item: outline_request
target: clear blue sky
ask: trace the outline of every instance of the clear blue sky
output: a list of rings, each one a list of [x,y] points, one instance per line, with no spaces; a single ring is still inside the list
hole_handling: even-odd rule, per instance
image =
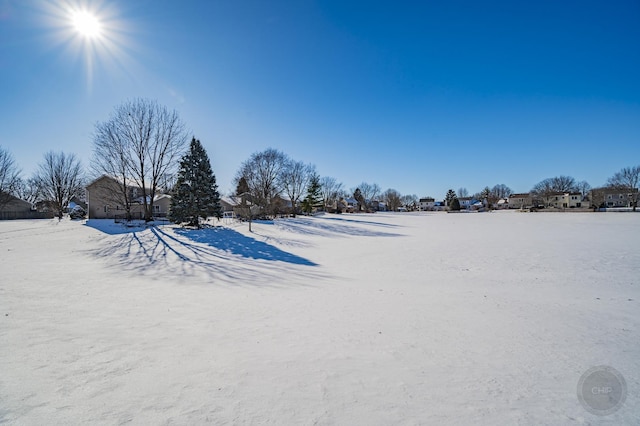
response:
[[[107,120],[114,107],[129,98],[148,97],[178,111],[190,130],[207,149],[222,192],[230,191],[235,170],[252,153],[272,146],[299,160],[315,164],[320,174],[336,177],[349,189],[364,181],[405,192],[442,198],[448,188],[465,187],[472,193],[501,182],[518,192],[527,191],[542,178],[565,174],[598,186],[623,166],[640,164],[640,1],[465,1],[245,1],[241,0],[179,1],[157,0],[61,1],[0,0],[0,145],[12,152],[27,177],[48,149],[75,153],[87,165],[92,151],[92,132],[96,122]],[[88,8],[102,24],[102,36],[89,42],[72,27],[69,9]]]

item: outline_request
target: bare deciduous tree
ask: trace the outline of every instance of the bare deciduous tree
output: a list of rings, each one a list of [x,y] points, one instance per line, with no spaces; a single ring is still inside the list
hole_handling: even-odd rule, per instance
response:
[[[280,176],[281,186],[288,196],[292,205],[292,213],[295,218],[297,204],[301,197],[306,191],[312,175],[315,174],[315,167],[311,165],[307,165],[302,162],[289,159],[286,159]]]
[[[130,141],[125,132],[121,131],[118,121],[113,118],[106,122],[96,124],[93,137],[94,148],[91,163],[91,168],[95,177],[106,175],[115,179],[113,184],[106,185],[101,188],[100,194],[107,202],[124,207],[127,222],[132,219],[131,209],[134,195],[129,189],[134,183],[132,175],[134,166],[132,157],[130,153]]]
[[[591,187],[589,183],[588,182],[583,180],[577,183],[576,186],[583,198],[583,199],[588,196],[589,192],[591,191]]]
[[[505,198],[507,198],[513,193],[512,189],[507,186],[504,184],[496,184],[491,190],[492,197],[496,198],[497,200]]]
[[[625,167],[608,179],[607,186],[614,188],[628,190],[630,194],[633,211],[636,211],[638,201],[638,197],[640,178],[640,166],[635,166],[633,167]]]
[[[337,181],[335,178],[326,176],[320,179],[321,188],[321,192],[324,204],[325,211],[327,210],[337,202],[342,195],[343,191],[344,191],[343,184]]]
[[[240,181],[241,177],[245,179],[254,203],[261,208],[265,213],[270,214],[275,212],[274,200],[282,192],[281,181],[281,174],[286,164],[287,156],[281,152],[275,149],[270,148],[264,151],[252,154],[249,159],[242,163],[239,170],[236,175],[236,183]]]
[[[401,198],[402,205],[409,210],[413,210],[417,208],[417,205],[419,200],[417,196],[418,195],[413,194],[403,195]]]
[[[13,157],[10,152],[0,147],[0,209],[4,206],[16,195],[20,182],[20,171]]]
[[[588,196],[589,196],[590,206],[595,212],[598,208],[605,207],[605,194],[608,188],[590,188]]]
[[[18,185],[16,192],[16,196],[21,199],[28,202],[33,205],[42,199],[42,192],[39,181],[33,177],[26,180],[21,179]]]
[[[360,191],[366,203],[365,207],[369,208],[369,203],[380,196],[381,190],[379,185],[375,183],[371,184],[364,182],[362,182],[359,186]]]
[[[468,191],[465,187],[462,187],[458,189],[457,193],[458,197],[464,198],[469,196],[469,192]]]
[[[171,111],[154,101],[143,99],[135,99],[116,107],[108,122],[97,124],[94,139],[94,168],[102,169],[105,174],[114,175],[122,181],[122,188],[119,195],[126,208],[127,185],[134,182],[142,191],[142,200],[146,221],[152,220],[153,212],[154,196],[161,187],[164,177],[174,173],[178,165],[178,161],[185,149],[188,139],[184,124],[179,117],[176,111]]]
[[[251,210],[251,206],[248,199],[251,195],[250,194],[250,189],[244,177],[240,177],[237,182],[235,194],[240,200],[240,202],[236,209],[241,219],[247,219],[249,226],[249,232],[252,232],[252,226],[251,228],[253,214]]]
[[[383,199],[387,205],[388,209],[391,211],[396,211],[402,206],[401,195],[397,190],[389,188],[383,194]]]
[[[532,195],[542,198],[547,206],[549,203],[549,199],[553,194],[562,193],[578,192],[578,186],[574,178],[569,176],[556,176],[558,177],[548,178],[536,184],[532,189]]]
[[[54,152],[50,151],[44,155],[44,161],[39,166],[36,177],[44,199],[51,202],[56,210],[58,217],[62,218],[65,209],[73,197],[79,195],[83,189],[82,184],[82,168],[80,162],[74,154],[67,155],[62,152]]]

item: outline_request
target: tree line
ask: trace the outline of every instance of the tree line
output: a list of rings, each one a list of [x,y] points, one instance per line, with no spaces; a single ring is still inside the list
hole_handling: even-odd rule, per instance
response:
[[[544,205],[548,205],[552,197],[563,193],[580,194],[583,200],[591,196],[590,202],[592,206],[603,207],[605,202],[603,189],[625,191],[631,195],[630,199],[634,212],[637,207],[639,195],[640,177],[640,166],[624,167],[606,180],[605,185],[598,191],[594,191],[590,184],[585,180],[579,181],[570,176],[561,175],[544,179],[533,186],[529,192],[531,197],[541,201]],[[444,201],[452,210],[459,209],[459,198],[469,197],[481,201],[486,201],[489,206],[495,204],[498,200],[507,198],[514,193],[509,187],[503,184],[498,184],[492,188],[486,187],[482,190],[470,196],[468,190],[463,187],[458,189],[457,193],[452,189],[448,190]]]
[[[148,99],[135,99],[116,106],[107,120],[94,124],[93,151],[88,174],[74,154],[50,151],[46,153],[33,176],[25,179],[10,152],[0,146],[0,209],[16,197],[33,204],[44,203],[60,217],[74,197],[82,198],[87,179],[105,175],[114,178],[118,184],[112,195],[124,208],[130,220],[132,204],[142,203],[145,221],[153,220],[154,195],[161,191],[172,194],[171,221],[199,226],[200,219],[210,216],[221,217],[220,196],[208,156],[199,140],[192,136],[190,145],[185,125],[176,112]],[[348,191],[335,177],[319,175],[314,165],[293,159],[281,151],[270,148],[253,154],[242,163],[234,178],[235,190],[248,216],[309,213],[320,210],[340,212],[348,199],[356,200],[356,211],[377,210],[376,202],[384,202],[389,210],[417,208],[418,198],[413,194],[403,194],[392,188],[382,191],[378,184],[364,182]],[[577,181],[567,175],[540,180],[531,190],[531,194],[544,199],[561,192],[580,192],[584,197],[592,187],[585,181]],[[640,166],[623,168],[608,179],[606,187],[631,191],[634,210],[637,206]],[[514,193],[507,185],[497,184],[491,188],[486,187],[471,197],[491,203]],[[444,200],[448,205],[458,198],[470,196],[466,188],[460,188],[457,194],[452,189],[447,192]],[[133,186],[141,188],[142,197],[135,197],[129,189]]]

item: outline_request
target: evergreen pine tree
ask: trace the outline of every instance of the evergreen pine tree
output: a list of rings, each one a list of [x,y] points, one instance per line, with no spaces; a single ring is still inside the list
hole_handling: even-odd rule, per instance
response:
[[[453,189],[449,189],[445,197],[445,202],[447,206],[451,206],[451,204],[454,198],[457,199],[457,196],[454,190]]]
[[[358,205],[358,212],[362,210],[366,202],[366,201],[360,189],[356,188],[353,195],[354,199],[357,201]]]
[[[212,171],[208,155],[198,139],[193,138],[190,145],[190,149],[181,159],[177,182],[173,194],[169,218],[172,222],[180,224],[186,223],[191,226],[200,227],[200,218],[205,219],[210,216],[222,217],[219,193],[217,189],[216,178]]]
[[[307,190],[307,194],[303,202],[303,211],[308,214],[312,213],[313,209],[319,207],[322,203],[321,194],[321,190],[320,177],[314,173],[310,178],[309,184]]]
[[[491,190],[487,185],[481,192],[481,200],[479,201],[482,201],[484,206],[488,208],[490,208],[491,204]]]
[[[456,195],[456,197],[454,197],[450,204],[450,210],[453,211],[459,211],[461,210],[461,206],[459,200]]]

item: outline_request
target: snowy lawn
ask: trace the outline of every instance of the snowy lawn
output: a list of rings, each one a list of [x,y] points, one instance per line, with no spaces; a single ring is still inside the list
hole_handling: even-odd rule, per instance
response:
[[[19,424],[330,424],[353,425],[423,424],[490,425],[640,424],[640,214],[548,213],[499,212],[480,214],[411,213],[360,215],[330,215],[254,223],[250,234],[245,223],[199,230],[186,230],[170,226],[128,228],[105,221],[0,221],[0,423]],[[576,398],[577,381],[586,370],[597,365],[610,365],[625,376],[628,392],[624,407],[604,418],[588,413]]]

